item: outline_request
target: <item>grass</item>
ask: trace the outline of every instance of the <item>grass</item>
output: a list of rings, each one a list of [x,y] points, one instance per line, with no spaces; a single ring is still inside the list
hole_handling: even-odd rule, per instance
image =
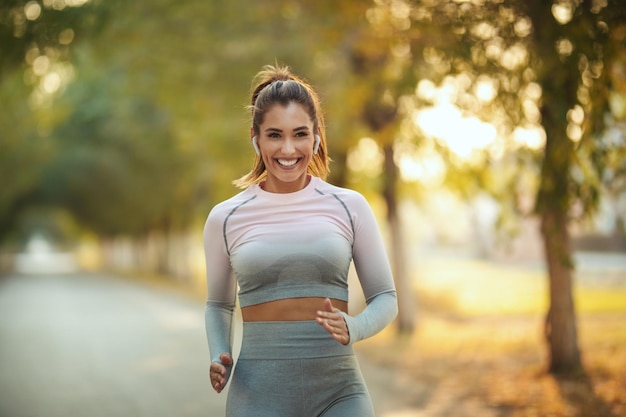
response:
[[[425,302],[430,307],[447,309],[467,316],[529,314],[543,314],[548,306],[546,274],[541,268],[504,265],[485,261],[469,260],[450,261],[448,258],[425,263],[418,271],[415,288],[419,302]],[[622,278],[626,271],[608,271],[604,272],[575,272],[575,282],[574,299],[578,312],[589,313],[626,311],[626,279]]]
[[[547,305],[547,285],[544,273],[537,268],[519,267],[475,261],[432,260],[419,269],[419,280],[415,286],[419,308],[416,332],[409,337],[397,338],[392,329],[357,346],[360,353],[374,362],[394,369],[394,380],[406,381],[398,388],[400,400],[386,404],[381,417],[410,416],[442,417],[446,416],[499,417],[626,417],[626,284],[626,277],[617,275],[608,279],[596,279],[589,273],[579,272],[574,296],[578,320],[579,344],[582,353],[583,371],[564,377],[558,377],[546,372],[547,350],[542,331],[543,319]],[[608,274],[625,274],[613,271]]]

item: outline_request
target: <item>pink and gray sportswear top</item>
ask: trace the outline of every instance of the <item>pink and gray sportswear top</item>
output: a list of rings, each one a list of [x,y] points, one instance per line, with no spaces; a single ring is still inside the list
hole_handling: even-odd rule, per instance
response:
[[[372,336],[393,320],[398,312],[394,283],[381,235],[371,208],[363,196],[355,191],[334,186],[316,177],[311,177],[309,184],[298,192],[282,194],[266,192],[258,185],[253,185],[235,196],[217,205],[211,210],[204,228],[204,242],[206,261],[208,295],[205,314],[207,334],[212,360],[218,362],[220,353],[231,353],[233,314],[237,289],[241,307],[287,298],[312,297],[327,297],[348,301],[348,270],[353,260],[367,304],[363,312],[354,317],[344,314],[350,334],[350,343]]]

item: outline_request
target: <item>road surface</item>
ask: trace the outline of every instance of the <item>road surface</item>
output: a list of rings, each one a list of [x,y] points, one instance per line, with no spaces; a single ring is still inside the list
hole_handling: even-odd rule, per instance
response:
[[[204,330],[203,303],[164,290],[105,275],[70,273],[53,275],[27,274],[0,277],[0,417],[216,417],[224,415],[225,392],[219,395],[211,390],[207,373],[209,356]],[[392,417],[385,412],[398,404],[389,381],[395,379],[391,373],[361,359],[361,365],[379,416]]]
[[[17,275],[0,278],[0,417],[152,417],[223,416],[225,396],[211,393],[208,377],[208,352],[204,333],[202,304],[185,298],[111,277],[80,274],[60,275]]]

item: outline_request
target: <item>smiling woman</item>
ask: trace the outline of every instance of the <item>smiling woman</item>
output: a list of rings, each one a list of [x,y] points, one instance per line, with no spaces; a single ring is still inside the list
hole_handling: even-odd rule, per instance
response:
[[[259,135],[252,137],[256,144],[258,152],[264,163],[267,171],[267,176],[263,186],[266,191],[278,193],[284,193],[296,191],[303,188],[310,181],[307,176],[308,166],[314,153],[315,141],[314,136],[320,137],[313,130],[313,123],[302,105],[292,102],[285,106],[278,104],[274,105],[265,115],[264,121],[259,127]],[[250,134],[254,134],[253,128]]]
[[[284,68],[267,67],[261,74],[251,100],[252,124],[249,136],[257,154],[252,171],[234,183],[246,189],[214,207],[209,214],[204,231],[207,284],[206,327],[211,357],[210,374],[212,387],[220,394],[230,382],[227,403],[227,415],[240,417],[293,416],[373,416],[373,407],[351,345],[381,331],[397,314],[396,292],[383,242],[370,206],[360,193],[328,184],[325,180],[328,170],[324,124],[318,98],[313,89]],[[348,315],[348,273],[353,260],[367,305],[357,316]],[[237,294],[243,321],[242,349],[233,372],[232,341],[233,316]]]
[[[326,146],[324,117],[320,110],[320,100],[313,88],[305,82],[292,74],[285,68],[278,68],[268,67],[257,75],[257,83],[251,95],[251,102],[249,109],[252,115],[252,124],[250,134],[252,142],[257,154],[257,158],[251,171],[247,174],[233,183],[237,186],[243,188],[259,183],[267,177],[268,173],[265,159],[259,148],[259,142],[264,140],[263,135],[268,139],[284,139],[284,135],[288,133],[294,137],[310,140],[313,153],[306,165],[307,173],[325,179],[329,171],[328,165],[331,160],[327,153]],[[293,115],[297,114],[299,122],[289,126],[276,126],[268,124],[266,117],[269,112],[277,114],[271,115],[271,123],[285,123]]]

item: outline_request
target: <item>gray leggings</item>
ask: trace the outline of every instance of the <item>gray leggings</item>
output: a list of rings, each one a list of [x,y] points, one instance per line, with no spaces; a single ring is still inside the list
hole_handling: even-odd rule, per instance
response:
[[[297,322],[244,322],[242,348],[231,379],[226,408],[226,417],[374,417],[373,407],[355,356],[351,346],[345,346],[333,340],[323,328],[313,321]]]

